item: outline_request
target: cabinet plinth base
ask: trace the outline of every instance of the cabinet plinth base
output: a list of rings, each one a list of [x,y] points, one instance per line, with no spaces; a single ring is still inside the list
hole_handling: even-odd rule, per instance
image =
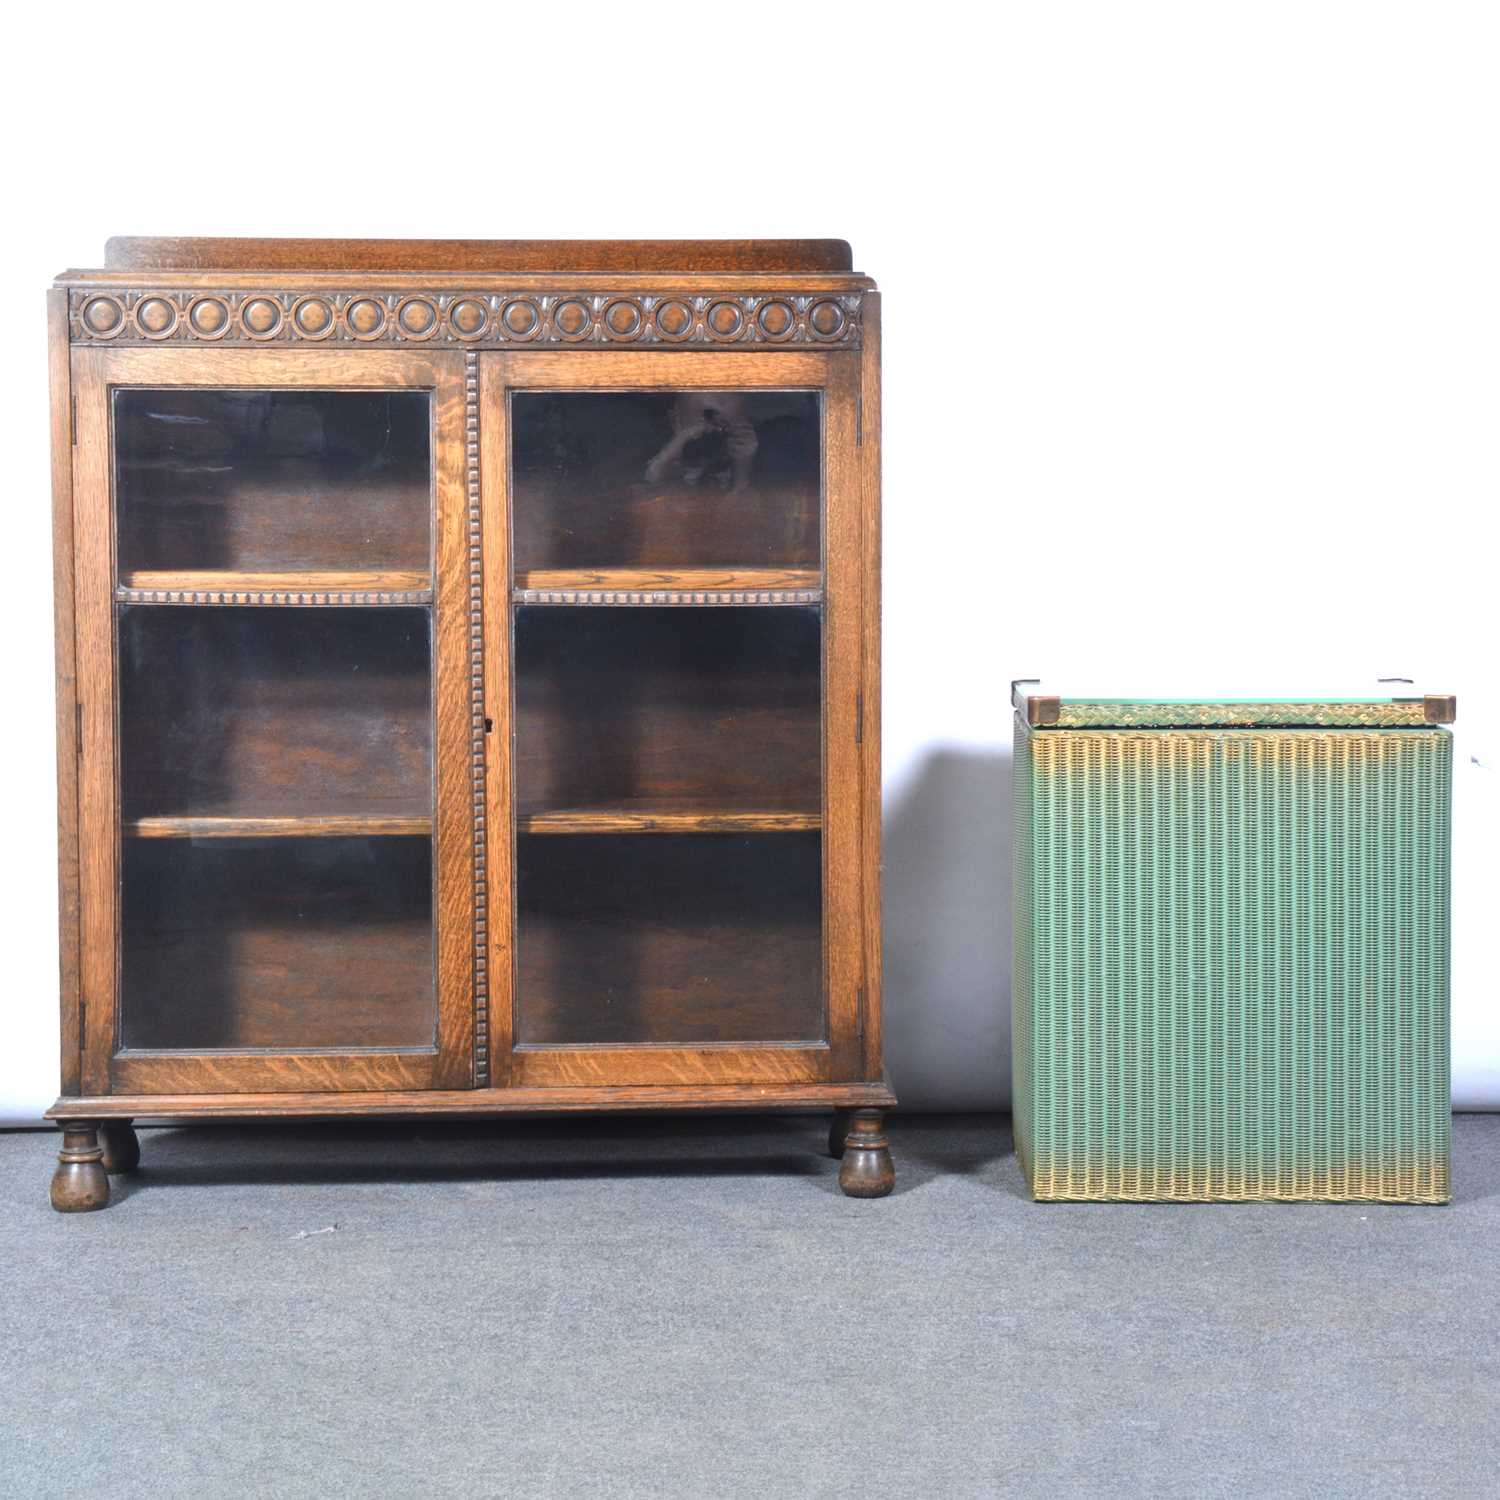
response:
[[[129,1172],[139,1163],[139,1146],[133,1123],[144,1118],[176,1121],[345,1118],[394,1119],[410,1116],[484,1119],[516,1115],[556,1115],[592,1113],[761,1112],[835,1109],[827,1150],[843,1158],[839,1184],[849,1196],[876,1197],[890,1193],[894,1179],[888,1143],[881,1129],[883,1114],[897,1103],[887,1082],[872,1083],[583,1088],[506,1088],[442,1091],[185,1095],[134,1095],[58,1100],[46,1117],[64,1123],[64,1145],[52,1188],[52,1202],[61,1212],[103,1208],[109,1199],[108,1173]]]
[[[238,1120],[361,1116],[377,1118],[412,1115],[497,1116],[509,1114],[673,1111],[876,1110],[894,1109],[897,1100],[886,1081],[845,1083],[641,1085],[606,1087],[528,1087],[449,1090],[326,1091],[175,1094],[135,1094],[59,1099],[45,1115],[49,1120],[94,1122],[167,1118],[214,1118]]]

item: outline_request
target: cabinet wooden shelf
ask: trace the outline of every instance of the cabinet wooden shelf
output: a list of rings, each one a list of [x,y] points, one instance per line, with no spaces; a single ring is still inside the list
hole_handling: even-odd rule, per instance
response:
[[[118,603],[196,604],[281,603],[340,605],[418,605],[431,603],[431,576],[423,571],[281,572],[245,572],[205,569],[168,571],[138,570],[122,574],[114,595]]]
[[[130,1115],[333,1115],[378,1099],[388,1114],[639,1107],[832,1108],[844,1191],[873,1198],[891,1190],[880,1024],[878,683],[879,295],[839,245],[572,244],[392,243],[119,241],[117,265],[63,275],[51,293],[63,946],[62,1153],[52,1199],[61,1210],[103,1206],[106,1169],[134,1159]]]
[[[624,833],[653,833],[666,834],[720,832],[765,833],[816,831],[822,827],[822,816],[817,810],[653,807],[624,805],[576,808],[560,808],[522,813],[517,820],[518,833],[541,835]]]
[[[154,816],[126,819],[122,830],[127,837],[146,839],[188,838],[192,839],[374,837],[431,836],[432,822],[431,816],[298,815],[294,816]]]
[[[652,569],[622,568],[614,569],[534,570],[517,575],[513,598],[516,604],[545,606],[576,604],[639,606],[658,604],[691,605],[802,605],[823,603],[822,575],[819,569],[710,568]]]

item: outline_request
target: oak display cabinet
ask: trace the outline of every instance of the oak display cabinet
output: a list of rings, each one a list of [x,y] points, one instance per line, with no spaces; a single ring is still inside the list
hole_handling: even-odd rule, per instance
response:
[[[881,1063],[879,882],[879,297],[840,241],[671,243],[113,240],[103,270],[64,273],[50,294],[56,553],[62,958],[62,1154],[51,1197],[63,1211],[103,1207],[110,1173],[138,1163],[134,1120],[666,1109],[832,1109],[844,1192],[880,1197],[894,1181],[881,1113],[895,1104]]]

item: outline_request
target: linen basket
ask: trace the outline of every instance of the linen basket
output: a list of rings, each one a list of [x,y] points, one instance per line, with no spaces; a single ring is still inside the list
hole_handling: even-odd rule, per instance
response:
[[[1063,696],[1036,682],[1014,683],[1016,840],[1013,1006],[1013,1106],[1016,1149],[1033,1197],[1048,1200],[1347,1200],[1438,1203],[1449,1199],[1449,902],[1452,697],[1185,701]]]

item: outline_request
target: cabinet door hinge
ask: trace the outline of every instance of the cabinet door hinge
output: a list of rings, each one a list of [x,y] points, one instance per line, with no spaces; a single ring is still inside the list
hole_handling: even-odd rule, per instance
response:
[[[76,393],[70,393],[70,441],[72,446],[77,446],[77,398]]]
[[[863,1047],[865,1032],[866,990],[864,986],[860,986],[857,990],[856,996],[857,1008],[857,1033],[859,1044]]]
[[[864,711],[862,691],[856,691],[855,744],[862,744],[863,736],[863,725]]]
[[[863,405],[862,394],[856,397],[856,446],[861,448],[863,441]]]
[[[83,752],[83,708],[81,703],[75,703],[75,754],[81,759]]]

